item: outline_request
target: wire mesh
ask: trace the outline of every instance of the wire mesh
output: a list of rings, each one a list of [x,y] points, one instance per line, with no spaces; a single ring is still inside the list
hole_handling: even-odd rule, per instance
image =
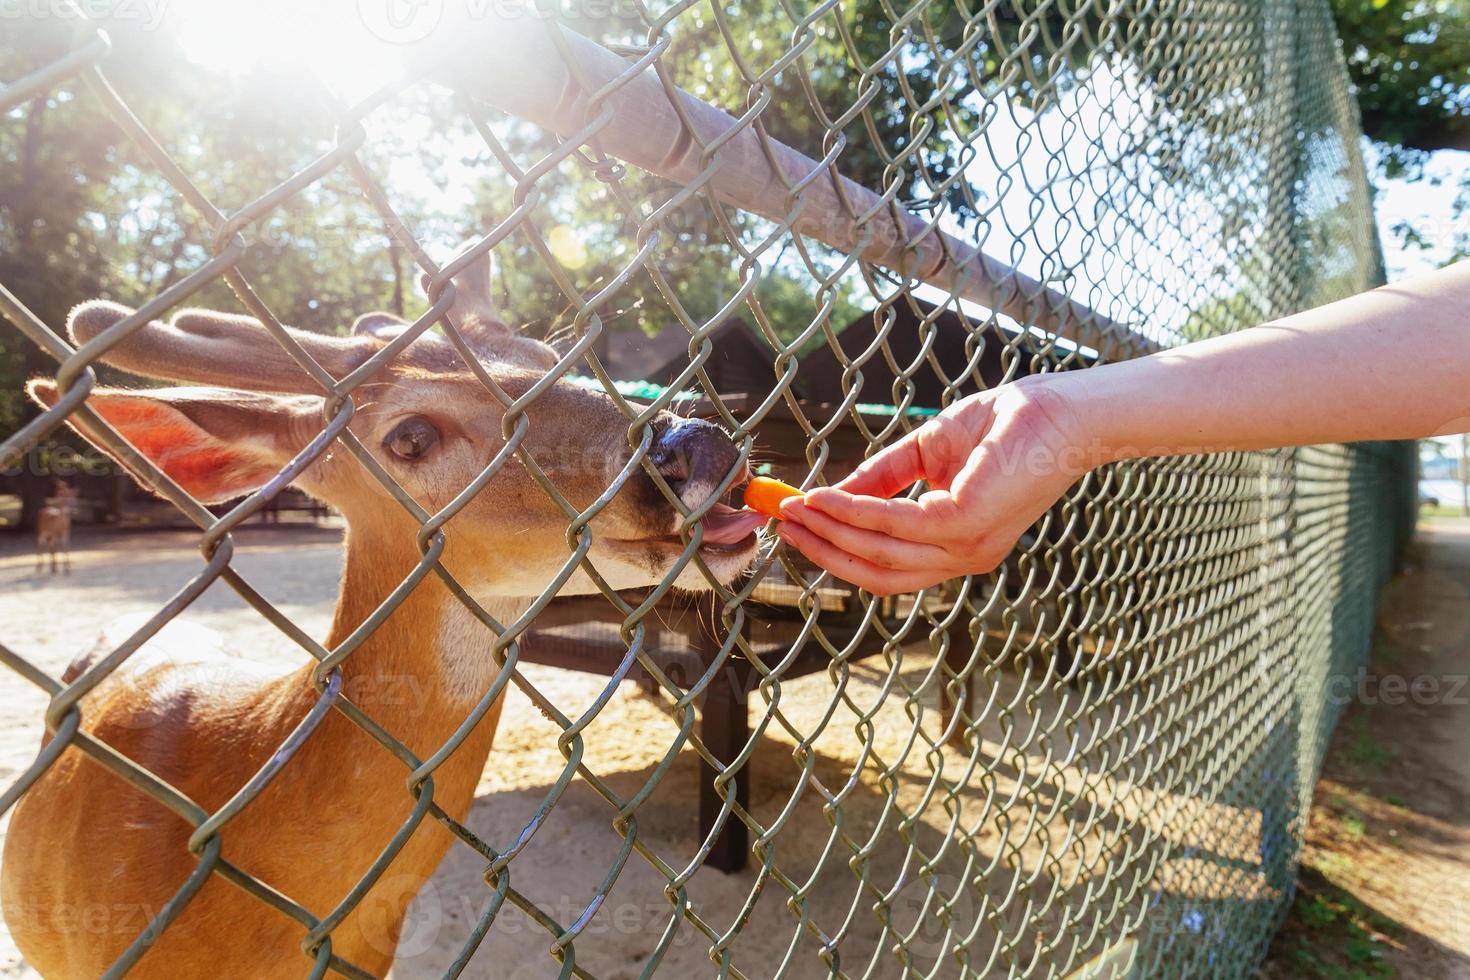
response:
[[[103,785],[180,819],[193,873],[142,892],[150,913],[125,935],[66,937],[114,977],[252,940],[199,910],[232,900],[272,907],[297,952],[287,975],[377,973],[385,954],[355,938],[374,908],[402,910],[424,882],[399,873],[443,830],[480,865],[447,976],[687,976],[691,943],[718,976],[1068,976],[1123,950],[1140,976],[1249,976],[1289,899],[1310,791],[1335,718],[1327,683],[1364,659],[1376,595],[1413,520],[1412,446],[1360,445],[1129,462],[1087,475],[996,572],[894,600],[852,594],[789,555],[769,549],[737,580],[711,569],[696,524],[780,425],[793,434],[785,471],[808,486],[825,483],[966,393],[1039,371],[1081,368],[1232,330],[1371,286],[1382,279],[1355,114],[1326,3],[1249,0],[707,4],[631,2],[605,21],[523,16],[458,25],[459,52],[435,39],[407,47],[409,74],[341,113],[333,147],[239,209],[214,204],[107,80],[109,40],[85,24],[71,50],[0,89],[5,113],[52,92],[92,101],[194,213],[208,257],[141,307],[77,346],[0,286],[0,312],[56,363],[57,400],[3,442],[6,459],[76,422],[200,528],[201,571],[122,643],[60,678],[5,647],[0,661],[46,694],[49,741],[0,801],[7,812],[79,753],[109,771]],[[312,436],[291,463],[217,518],[95,410],[96,365],[205,286],[223,279],[323,401]],[[194,751],[150,769],[134,741],[109,742],[104,685],[214,581],[224,581],[312,660],[280,742],[244,750],[218,800],[191,799],[179,768],[220,762]],[[428,280],[429,309],[347,372],[330,371],[269,309],[241,268],[256,228],[310,187],[345,173]],[[391,586],[324,643],[309,636],[234,569],[235,530],[305,472],[349,466],[405,538]],[[449,82],[490,155],[509,207],[467,253],[441,266],[394,209],[391,186],[366,162],[370,117],[437,82]],[[405,487],[353,424],[371,408],[374,374],[438,330],[498,420],[499,449],[444,500]],[[393,632],[399,609],[430,588],[445,589],[485,634],[479,655],[495,668],[430,739],[363,693],[363,652]],[[560,566],[536,597],[498,605],[445,566],[457,517],[514,472],[546,498],[565,534]],[[451,314],[464,269],[492,250],[560,297],[569,329],[556,361],[511,385]],[[557,758],[539,801],[512,834],[485,840],[441,801],[463,797],[465,759],[479,769],[504,698],[525,698],[549,720]],[[578,575],[612,618],[621,650],[589,705],[562,704],[523,665],[531,631]],[[590,499],[571,493],[528,440],[574,373],[617,405],[628,458]],[[684,519],[685,543],[651,592],[631,594],[599,573],[594,522],[630,484],[643,479]],[[739,448],[707,503],[689,510],[652,459],[659,411],[685,411],[691,393]],[[587,862],[586,889],[558,904],[519,870],[575,787],[588,788],[617,842]],[[603,363],[613,313],[636,293],[682,336],[684,359],[671,376],[628,397]],[[714,593],[706,655],[681,674],[658,657],[658,609],[677,579]],[[716,822],[692,847],[671,845],[663,793],[693,755],[719,802]],[[641,875],[657,881],[656,929],[632,963],[610,960],[604,922]],[[766,388],[751,395],[716,382],[724,322],[738,312],[770,353]],[[619,217],[584,248],[606,250],[616,271],[593,282],[551,229],[590,195]],[[377,744],[377,768],[396,766],[397,800],[361,800],[384,815],[349,839],[320,802],[379,788],[350,757]],[[750,736],[732,757],[712,750],[698,725],[701,700],[726,682],[743,686]],[[650,735],[597,724],[623,678],[648,676],[670,722]],[[289,842],[251,837],[252,804],[311,758]],[[733,275],[714,303],[688,302],[691,243],[725,249]],[[597,739],[655,743],[646,778],[629,793],[594,752]],[[811,295],[806,323],[776,322],[761,284],[785,276]],[[751,868],[726,880],[706,864],[731,824],[747,828]],[[337,889],[298,895],[252,863],[264,848]],[[753,627],[778,596],[794,611],[790,629],[762,647]],[[821,357],[836,388],[827,401],[799,396]],[[758,751],[778,789],[750,799]],[[312,741],[341,753],[324,769]],[[962,357],[938,357],[948,336]]]

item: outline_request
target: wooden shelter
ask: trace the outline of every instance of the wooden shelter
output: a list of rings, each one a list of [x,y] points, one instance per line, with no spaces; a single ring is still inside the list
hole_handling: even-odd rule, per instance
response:
[[[672,385],[690,363],[689,348],[692,336],[681,325],[673,324],[652,337],[637,330],[607,331],[599,337],[593,348],[604,368],[615,381],[645,382],[661,386]],[[730,317],[708,335],[712,345],[711,355],[703,366],[719,395],[768,395],[776,385],[774,353],[768,343],[740,317]],[[799,383],[795,388],[799,398],[802,392]]]

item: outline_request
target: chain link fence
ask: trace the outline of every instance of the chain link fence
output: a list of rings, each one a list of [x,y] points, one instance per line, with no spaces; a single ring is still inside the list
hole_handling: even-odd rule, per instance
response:
[[[963,394],[1037,372],[1079,369],[1235,329],[1372,286],[1382,278],[1353,105],[1326,2],[1283,0],[645,4],[595,14],[427,5],[437,30],[398,37],[406,74],[342,112],[333,147],[242,208],[212,202],[108,80],[109,39],[84,23],[67,52],[0,89],[6,114],[49,91],[94,102],[208,231],[208,257],[136,311],[119,310],[71,338],[0,287],[0,312],[57,364],[50,405],[3,441],[7,460],[73,423],[199,526],[203,569],[123,641],[60,677],[2,645],[0,661],[46,695],[49,740],[0,802],[20,811],[83,755],[102,789],[176,820],[191,873],[129,894],[154,904],[125,937],[71,937],[113,977],[259,941],[217,914],[240,900],[267,909],[300,954],[281,974],[364,976],[386,967],[383,951],[357,938],[420,896],[398,941],[409,947],[436,839],[477,864],[446,976],[1248,976],[1289,901],[1310,792],[1336,716],[1327,683],[1363,663],[1376,597],[1414,520],[1413,447],[1364,445],[1128,462],[1086,476],[993,574],[894,599],[851,592],[780,549],[764,548],[738,577],[701,541],[699,519],[756,464],[809,486],[827,483]],[[320,408],[300,449],[218,517],[97,392],[99,362],[137,368],[154,321],[221,279],[256,323],[254,363],[286,365]],[[278,742],[237,747],[229,784],[205,800],[186,792],[223,759],[193,747],[155,751],[105,721],[122,708],[106,683],[215,580],[226,582],[312,660]],[[327,176],[346,174],[426,278],[429,309],[409,324],[390,324],[357,361],[281,323],[240,268],[260,225]],[[379,490],[369,511],[403,541],[389,585],[340,617],[327,643],[307,635],[234,568],[235,530],[289,483],[328,469]],[[429,89],[454,100],[488,150],[513,206],[445,265],[394,209],[392,185],[365,162],[372,115]],[[406,481],[367,435],[382,372],[406,364],[394,384],[439,400],[446,375],[494,421],[496,446],[446,495]],[[361,685],[379,640],[432,647],[434,637],[401,635],[415,599],[433,591],[464,607],[485,672],[451,715],[419,732]],[[485,496],[502,503],[509,480],[560,528],[561,556],[530,598],[497,605],[450,561]],[[463,819],[505,700],[533,704],[557,756],[523,822],[492,839]],[[486,254],[564,303],[557,357],[484,352],[457,304]],[[598,534],[629,493],[665,510],[681,536],[653,582],[620,581],[599,558]],[[666,410],[718,421],[735,446],[703,501],[687,501],[659,455]],[[554,839],[586,876],[576,895],[553,896],[522,866],[575,804],[614,834],[604,851]],[[615,318],[634,297],[675,335],[675,369],[661,377],[614,377]],[[606,392],[624,453],[606,473],[585,463],[596,412],[567,423],[576,390]],[[536,659],[590,669],[608,679],[588,704],[564,704],[526,664]],[[634,677],[662,707],[663,726],[622,731],[599,720]],[[651,938],[611,957],[607,921],[635,894],[653,899]],[[661,627],[676,584],[712,592],[697,630],[682,639]],[[733,316],[765,358],[755,382],[727,371]],[[587,492],[533,440],[547,430],[603,482]],[[635,781],[612,779],[607,743],[647,745],[652,760]],[[776,320],[765,288],[784,280],[810,298],[804,321]],[[700,253],[729,258],[719,295],[693,302]],[[616,216],[574,242],[560,232],[590,200]],[[231,372],[197,367],[153,375],[229,385]],[[583,276],[583,251],[613,255],[615,275]],[[352,837],[338,808],[379,815]],[[6,900],[28,892],[10,849]],[[254,801],[300,808],[271,824]],[[87,876],[88,852],[55,858]],[[304,875],[346,887],[291,889]],[[685,811],[697,781],[703,821]],[[450,663],[429,684],[461,683]]]

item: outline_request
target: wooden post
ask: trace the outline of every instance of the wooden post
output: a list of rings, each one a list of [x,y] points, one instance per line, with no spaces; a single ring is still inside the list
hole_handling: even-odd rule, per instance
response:
[[[738,756],[750,735],[747,711],[750,666],[733,655],[707,689],[703,701],[700,731],[701,738],[712,755],[726,765]],[[733,813],[727,820],[707,859],[707,866],[729,873],[737,872],[745,868],[749,855],[749,838],[747,826]],[[702,839],[709,836],[724,803],[715,787],[716,770],[701,756],[699,781],[699,830]],[[734,775],[735,800],[742,807],[748,807],[751,765],[747,765]],[[722,646],[718,637],[702,631],[700,641],[704,663],[710,663]],[[719,623],[717,612],[713,621]]]

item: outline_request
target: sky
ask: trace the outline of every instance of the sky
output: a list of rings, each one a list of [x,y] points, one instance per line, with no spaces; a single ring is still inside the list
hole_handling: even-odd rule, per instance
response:
[[[1453,221],[1452,207],[1460,180],[1470,175],[1470,152],[1440,151],[1432,154],[1420,181],[1379,179],[1375,206],[1376,218],[1390,281],[1439,267],[1449,259],[1455,234],[1470,235],[1470,209]],[[1393,231],[1394,224],[1406,219],[1430,240],[1432,247],[1426,250],[1402,247]],[[1365,153],[1371,162],[1377,157],[1374,148],[1365,141]]]
[[[1071,269],[1070,291],[1103,306],[1117,301],[1148,317],[1147,334],[1163,339],[1189,315],[1189,305],[1230,288],[1217,269],[1232,275],[1228,258],[1208,244],[1221,228],[1224,212],[1206,197],[1176,197],[1168,211],[1186,218],[1188,241],[1179,238],[1181,224],[1158,211],[1147,198],[1118,205],[1105,187],[1101,197],[1087,168],[1112,162],[1146,115],[1147,85],[1105,66],[1048,112],[1037,116],[1000,99],[985,134],[983,151],[970,166],[966,176],[992,210],[982,236],[984,249],[1031,275],[1045,277],[1056,255]],[[306,60],[316,65],[322,78],[348,98],[371,91],[393,70],[394,50],[365,18],[376,3],[392,15],[394,0],[363,0],[300,4],[294,0],[254,0],[249,4],[228,4],[213,0],[168,0],[164,29],[176,31],[199,64],[247,69],[262,59]],[[1365,138],[1361,147],[1376,186],[1375,217],[1389,281],[1437,268],[1448,259],[1456,235],[1470,235],[1470,211],[1455,220],[1451,210],[1462,177],[1470,173],[1470,153],[1443,151],[1432,155],[1417,179],[1388,179],[1378,173],[1376,148]],[[1086,236],[1085,222],[1099,228],[1120,216],[1142,229],[1116,243],[1128,252],[1124,261],[1108,261]],[[1393,229],[1404,221],[1418,230],[1429,247],[1405,246]],[[444,0],[396,0],[410,5],[408,13],[423,13]],[[1132,173],[1131,179],[1157,187],[1172,185],[1152,173]],[[946,298],[939,291],[921,286],[916,295],[939,302]],[[967,232],[950,221],[948,231],[973,239],[976,225]],[[1147,168],[1152,165],[1139,154],[1129,166]],[[414,174],[400,170],[393,179],[415,181]],[[1048,170],[1048,155],[1055,155],[1062,165]],[[1075,139],[1074,125],[1092,139]],[[355,31],[342,28],[356,13]],[[1459,439],[1445,448],[1458,455]]]
[[[1384,250],[1388,279],[1394,281],[1441,267],[1451,257],[1455,234],[1470,235],[1470,209],[1454,221],[1452,209],[1458,186],[1470,172],[1470,152],[1440,151],[1431,155],[1421,180],[1379,180],[1375,206],[1375,216]],[[1403,248],[1393,230],[1394,224],[1405,219],[1424,234],[1430,248]],[[1464,444],[1459,436],[1430,440],[1440,444],[1439,453],[1456,459],[1460,457]],[[1426,458],[1436,454],[1435,447],[1423,445],[1420,456]],[[1447,497],[1445,489],[1441,486],[1435,490],[1437,496]],[[1369,144],[1365,149],[1371,161],[1374,150]]]
[[[1114,75],[1104,65],[1085,86],[1098,97],[1082,99],[1080,90],[1062,98],[1061,110],[1037,118],[1003,104],[990,122],[986,153],[972,165],[970,179],[976,187],[994,190],[1002,200],[984,244],[989,253],[1005,256],[1015,251],[1019,266],[1031,274],[1041,273],[1044,250],[1055,249],[1080,266],[1078,277],[1101,287],[1104,298],[1120,298],[1129,288],[1116,264],[1109,272],[1094,257],[1080,254],[1075,234],[1069,241],[1056,207],[1015,176],[1023,171],[1011,166],[1022,162],[1027,174],[1044,172],[1047,148],[1064,147],[1069,171],[1085,167],[1085,142],[1064,140],[1058,133],[1067,115],[1114,144],[1130,127],[1129,113],[1118,109],[1148,94],[1134,79]],[[178,34],[200,64],[247,69],[262,59],[311,61],[325,80],[348,96],[366,94],[393,70],[394,46],[375,34],[366,14],[394,0],[337,0],[304,4],[289,0],[254,0],[248,4],[232,4],[211,0],[168,0],[159,25]],[[1381,180],[1377,205],[1378,222],[1390,279],[1442,264],[1454,231],[1449,219],[1457,175],[1470,172],[1470,153],[1440,152],[1433,157],[1421,180]],[[1129,261],[1151,265],[1156,283],[1172,278],[1163,265],[1179,243],[1162,240],[1148,243]],[[1426,251],[1402,248],[1391,228],[1405,218],[1425,230],[1437,246]],[[1071,181],[1064,188],[1078,214],[1095,201],[1082,181]],[[1009,229],[1029,227],[1037,237],[1031,248],[1015,250],[1016,237]],[[1168,305],[1172,300],[1161,292],[1145,301],[1145,306]],[[1158,314],[1176,322],[1187,311],[1158,309]],[[417,3],[416,12],[431,11],[437,0]],[[1364,151],[1372,162],[1374,148],[1365,141]],[[1460,221],[1460,231],[1470,227],[1470,214]],[[1208,200],[1190,204],[1208,212]],[[1099,116],[1099,106],[1108,106],[1106,119]]]

